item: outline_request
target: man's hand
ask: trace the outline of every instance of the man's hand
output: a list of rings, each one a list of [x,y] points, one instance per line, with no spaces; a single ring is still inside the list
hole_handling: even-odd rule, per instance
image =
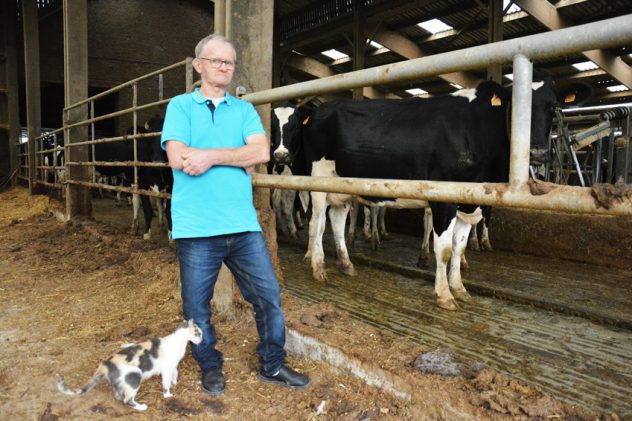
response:
[[[191,176],[198,176],[203,174],[212,167],[211,155],[212,151],[208,150],[196,149],[187,148],[185,152],[181,154],[182,166],[182,170],[187,174]]]

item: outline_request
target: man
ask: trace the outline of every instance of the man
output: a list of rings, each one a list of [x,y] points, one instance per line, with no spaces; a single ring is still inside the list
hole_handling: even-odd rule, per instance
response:
[[[232,81],[236,58],[235,48],[226,38],[210,34],[196,45],[193,67],[201,76],[201,87],[192,93],[176,96],[169,102],[164,123],[161,144],[166,150],[174,178],[172,202],[173,235],[179,260],[184,318],[193,318],[203,331],[203,343],[193,346],[193,354],[202,371],[202,389],[213,395],[223,394],[225,386],[222,353],[215,349],[217,339],[211,320],[210,302],[222,261],[230,269],[243,296],[254,307],[256,324],[260,339],[257,349],[261,365],[258,378],[263,382],[277,384],[294,389],[301,389],[308,386],[310,379],[285,365],[285,321],[280,305],[280,290],[253,204],[251,178],[250,173],[255,165],[269,161],[269,144],[258,115],[251,104],[232,97],[226,91]]]

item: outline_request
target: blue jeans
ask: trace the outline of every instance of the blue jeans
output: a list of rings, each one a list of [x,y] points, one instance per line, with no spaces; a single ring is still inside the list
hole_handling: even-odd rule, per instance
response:
[[[260,232],[245,232],[234,234],[198,238],[176,239],[176,248],[180,266],[180,275],[182,290],[183,311],[185,319],[194,319],[203,332],[203,341],[198,345],[192,345],[193,355],[203,372],[213,368],[221,368],[223,364],[222,353],[215,349],[217,342],[216,333],[211,321],[211,302],[214,288],[222,262],[230,269],[241,292],[246,301],[254,306],[256,325],[260,340],[256,350],[260,358],[262,372],[267,375],[275,374],[285,361],[285,322],[280,301],[280,290],[265,241]]]

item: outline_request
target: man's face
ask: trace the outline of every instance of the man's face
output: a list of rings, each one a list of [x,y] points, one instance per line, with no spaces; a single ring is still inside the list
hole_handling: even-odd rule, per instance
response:
[[[234,73],[235,55],[234,51],[231,45],[221,41],[209,41],[206,45],[201,56],[202,59],[198,59],[194,60],[196,71],[200,74],[202,79],[213,86],[218,86],[226,88],[230,85]],[[211,60],[223,60],[219,67],[215,68]]]

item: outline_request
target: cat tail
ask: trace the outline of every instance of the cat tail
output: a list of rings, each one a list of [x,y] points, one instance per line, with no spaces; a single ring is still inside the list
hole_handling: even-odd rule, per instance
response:
[[[58,375],[57,384],[58,390],[62,393],[69,396],[75,396],[82,395],[88,392],[94,388],[98,383],[105,379],[106,375],[106,371],[103,366],[99,366],[92,379],[85,385],[80,389],[74,391],[67,386],[62,376]]]

